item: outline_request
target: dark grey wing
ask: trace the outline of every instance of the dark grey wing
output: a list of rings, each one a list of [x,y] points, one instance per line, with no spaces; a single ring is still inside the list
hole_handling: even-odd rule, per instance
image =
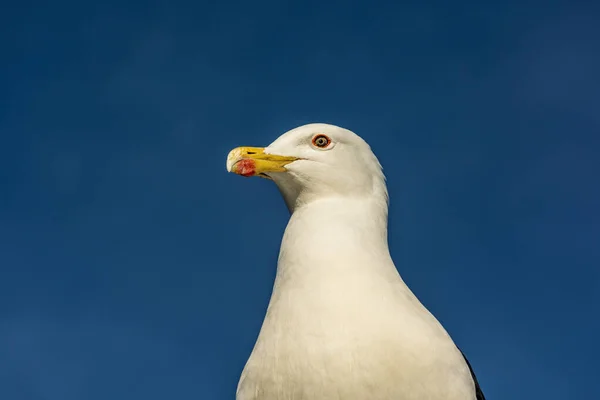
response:
[[[482,391],[475,374],[470,363],[463,352],[459,349],[468,366],[473,380],[475,385],[476,393],[476,399],[479,400],[485,400],[485,397]]]

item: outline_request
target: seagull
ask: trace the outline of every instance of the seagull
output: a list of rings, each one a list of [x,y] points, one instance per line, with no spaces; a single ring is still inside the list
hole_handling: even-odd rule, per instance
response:
[[[354,132],[337,126],[319,123],[301,126],[285,133],[267,147],[237,147],[228,154],[226,165],[228,171],[247,177],[256,176],[272,180],[278,187],[291,215],[282,239],[272,294],[259,335],[238,383],[235,400],[486,400],[471,365],[436,318],[425,308],[401,278],[390,255],[387,236],[388,212],[388,194],[382,167],[368,144]]]

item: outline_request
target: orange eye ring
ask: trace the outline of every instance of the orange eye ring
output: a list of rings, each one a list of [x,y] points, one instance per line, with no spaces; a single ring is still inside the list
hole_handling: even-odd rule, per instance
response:
[[[312,138],[312,144],[316,147],[323,149],[328,147],[331,143],[331,139],[327,136],[323,134],[319,134]]]

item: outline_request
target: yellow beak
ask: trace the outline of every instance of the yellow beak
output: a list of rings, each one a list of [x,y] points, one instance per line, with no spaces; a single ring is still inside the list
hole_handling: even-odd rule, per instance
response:
[[[228,172],[232,172],[246,177],[255,176],[268,177],[264,173],[273,172],[284,172],[287,170],[283,167],[288,164],[299,159],[298,157],[282,156],[271,154],[265,154],[264,148],[252,147],[239,147],[234,149],[228,154],[227,161],[227,168]]]

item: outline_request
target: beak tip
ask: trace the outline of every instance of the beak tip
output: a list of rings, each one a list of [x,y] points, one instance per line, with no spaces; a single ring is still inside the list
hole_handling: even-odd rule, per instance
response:
[[[228,154],[226,162],[226,168],[228,172],[235,172],[234,169],[235,164],[242,158],[242,152],[240,148],[236,148],[232,150],[228,153]]]

